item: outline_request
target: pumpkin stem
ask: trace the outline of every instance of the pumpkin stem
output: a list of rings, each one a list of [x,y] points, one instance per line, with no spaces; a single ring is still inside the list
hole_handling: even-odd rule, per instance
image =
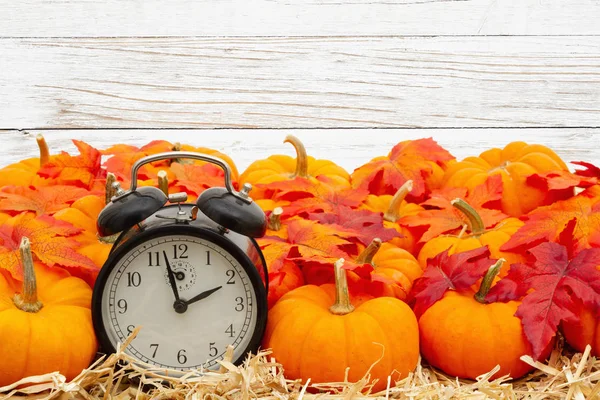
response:
[[[343,269],[344,259],[340,257],[334,264],[336,294],[335,303],[328,309],[332,314],[339,315],[344,315],[350,313],[354,310],[354,306],[351,304],[348,287],[346,271]]]
[[[399,188],[393,197],[388,208],[384,214],[383,219],[389,222],[395,222],[401,217],[400,212],[400,208],[407,195],[412,191],[413,187],[413,180],[408,180]]]
[[[36,277],[29,238],[23,237],[20,244],[20,252],[23,269],[23,286],[22,293],[15,294],[13,298],[13,302],[17,308],[25,312],[36,313],[44,306],[37,298],[37,292]]]
[[[486,274],[482,280],[479,291],[474,295],[475,300],[482,304],[486,304],[487,302],[485,299],[491,288],[493,281],[500,271],[503,264],[506,260],[501,258],[496,261],[496,263],[489,268]]]
[[[111,201],[112,197],[114,197],[116,193],[116,190],[113,185],[117,181],[116,177],[113,173],[109,172],[107,174],[105,186],[105,204],[109,204]]]
[[[283,210],[281,207],[277,207],[273,209],[273,210],[270,214],[268,220],[268,229],[275,231],[277,231],[281,229],[281,216],[283,212]]]
[[[295,172],[292,176],[292,178],[297,176],[305,178],[309,177],[308,176],[308,158],[306,150],[303,144],[299,139],[292,135],[287,135],[283,143],[291,143],[295,149],[297,157],[296,160],[296,168]]]
[[[50,157],[48,144],[47,143],[43,135],[41,134],[37,134],[36,139],[38,146],[40,154],[40,167],[41,167],[48,162]]]
[[[459,198],[458,198],[451,201],[451,204],[457,209],[463,213],[467,218],[470,226],[470,230],[473,235],[482,235],[485,231],[485,226],[480,216],[475,209],[464,200]]]
[[[167,173],[165,170],[161,170],[157,173],[158,179],[158,187],[168,198],[169,192],[169,182]]]
[[[358,264],[369,264],[373,265],[373,258],[380,248],[382,244],[381,238],[374,238],[370,243],[357,257],[355,261]]]

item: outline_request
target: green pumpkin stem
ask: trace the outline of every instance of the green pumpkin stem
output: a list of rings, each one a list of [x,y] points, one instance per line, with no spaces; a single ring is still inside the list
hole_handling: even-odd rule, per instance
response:
[[[354,311],[354,307],[350,301],[346,272],[343,268],[344,260],[345,259],[341,258],[334,263],[336,298],[335,303],[328,309],[332,314],[339,315],[345,315]]]
[[[303,144],[299,139],[292,135],[287,135],[283,143],[288,143],[292,144],[295,149],[296,153],[296,168],[295,172],[291,178],[299,176],[299,177],[308,178],[308,158],[306,150]]]
[[[480,216],[475,209],[464,200],[459,198],[458,198],[451,201],[451,203],[454,207],[460,211],[467,217],[470,227],[471,234],[475,235],[479,235],[485,233],[485,226]]]
[[[413,187],[413,180],[408,180],[399,188],[393,197],[388,208],[384,214],[383,219],[389,222],[395,222],[401,217],[400,212],[400,208],[407,195],[412,191]]]
[[[283,212],[283,210],[281,207],[277,207],[273,209],[273,210],[270,214],[268,220],[268,229],[275,231],[279,231],[281,228],[281,216]]]
[[[168,198],[169,192],[169,182],[167,173],[165,170],[161,170],[157,172],[158,182],[158,187]]]
[[[479,291],[474,295],[475,300],[482,304],[486,304],[487,302],[485,299],[491,288],[493,281],[500,271],[503,264],[506,260],[501,258],[496,261],[496,263],[489,268],[486,274],[482,280]]]
[[[48,144],[47,143],[43,135],[39,133],[36,137],[37,144],[39,149],[40,157],[40,168],[48,162],[50,157]]]
[[[358,264],[369,264],[373,265],[373,258],[380,248],[382,244],[382,240],[378,238],[374,238],[370,243],[357,257],[355,261]]]
[[[17,308],[25,312],[36,313],[44,306],[37,298],[37,289],[36,278],[33,259],[31,249],[30,242],[27,237],[23,237],[20,244],[20,252],[23,269],[23,286],[22,293],[18,293],[14,295],[13,302]]]

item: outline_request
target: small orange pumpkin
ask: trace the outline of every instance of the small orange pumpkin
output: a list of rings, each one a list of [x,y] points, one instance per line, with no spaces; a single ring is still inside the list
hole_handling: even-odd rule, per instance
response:
[[[17,162],[0,169],[0,187],[13,185],[16,186],[25,186],[29,185],[44,186],[52,182],[52,180],[40,177],[37,173],[41,166],[48,162],[50,158],[49,149],[44,137],[40,133],[36,137],[36,141],[38,145],[40,156],[26,159]]]
[[[364,203],[359,208],[377,212],[382,212],[384,220],[384,227],[388,228],[392,228],[399,232],[402,236],[393,239],[389,242],[414,254],[417,247],[418,237],[415,237],[414,232],[406,227],[399,224],[398,222],[402,217],[416,215],[421,211],[423,211],[423,207],[417,204],[408,202],[404,199],[412,189],[413,185],[413,180],[408,180],[402,185],[394,195],[368,195]]]
[[[370,299],[366,296],[355,299],[356,309],[351,303],[342,259],[335,263],[336,284],[333,291],[331,285],[322,286],[306,285],[289,292],[280,299],[270,311],[263,346],[272,349],[274,358],[282,364],[288,378],[305,380],[309,379],[313,382],[341,382],[347,377],[349,381],[359,381],[370,369],[370,378],[378,380],[374,387],[375,392],[386,388],[388,376],[396,372],[403,378],[416,367],[419,357],[419,337],[417,321],[413,312],[407,304],[395,298],[387,297]]]
[[[443,187],[464,187],[471,191],[477,186],[485,182],[489,176],[498,174],[502,177],[503,193],[501,201],[503,213],[517,218],[542,205],[546,205],[572,194],[573,190],[564,191],[557,191],[556,196],[549,199],[545,191],[527,184],[527,177],[533,174],[554,171],[568,171],[568,167],[554,151],[547,147],[535,144],[531,145],[520,141],[510,143],[502,149],[494,148],[484,151],[477,157],[468,157],[461,161],[453,163],[446,169],[443,179]]]
[[[576,323],[572,322],[563,322],[561,325],[562,331],[568,344],[578,351],[583,353],[587,345],[591,345],[591,354],[597,357],[600,357],[600,316],[591,309],[580,304],[576,311],[580,317],[580,322]]]
[[[480,375],[491,371],[497,364],[501,369],[491,379],[509,374],[513,378],[519,378],[534,368],[519,359],[522,355],[532,354],[531,347],[524,334],[520,319],[514,316],[520,301],[485,303],[484,300],[503,260],[492,266],[484,278],[478,293],[471,290],[461,292],[447,291],[444,296],[425,311],[419,318],[421,353],[430,364],[453,376],[464,378],[475,379]],[[549,347],[545,356],[549,354],[551,347]]]
[[[272,155],[265,159],[253,162],[239,177],[239,181],[241,185],[249,183],[255,186],[251,193],[251,197],[256,200],[272,197],[273,193],[263,187],[256,187],[258,185],[265,184],[292,179],[296,177],[310,178],[314,178],[321,175],[325,175],[329,178],[327,183],[337,188],[350,188],[350,176],[347,171],[330,160],[318,159],[308,156],[305,148],[302,142],[294,136],[289,135],[285,138],[284,143],[289,143],[293,145],[296,152],[296,158],[285,155]]]
[[[24,272],[24,280],[22,289],[18,289],[18,283],[4,274],[0,274],[0,330],[2,338],[0,342],[0,386],[8,385],[25,377],[58,371],[70,381],[89,365],[96,353],[97,347],[90,310],[92,290],[83,280],[70,276],[68,272],[58,267],[51,268],[36,262],[34,267],[28,238],[23,238],[20,248]]]
[[[478,213],[465,201],[461,199],[457,199],[453,201],[453,206],[462,212],[465,216],[468,222],[467,226],[469,232],[466,232],[466,228],[457,235],[453,234],[441,235],[430,240],[424,244],[419,253],[417,258],[422,268],[425,269],[427,265],[427,260],[434,257],[449,248],[449,255],[482,247],[488,246],[492,258],[502,258],[507,261],[500,272],[499,277],[505,276],[511,264],[519,262],[524,262],[524,255],[512,252],[501,251],[500,247],[510,239],[520,227],[524,225],[524,222],[516,218],[506,218],[492,228],[486,229]]]

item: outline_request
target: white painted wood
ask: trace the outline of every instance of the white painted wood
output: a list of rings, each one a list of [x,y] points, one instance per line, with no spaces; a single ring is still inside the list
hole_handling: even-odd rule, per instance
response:
[[[0,129],[29,128],[203,128],[428,127],[600,127],[600,36],[582,37],[546,37],[292,38],[165,38],[27,39],[0,40]]]
[[[24,37],[61,36],[230,36],[399,35],[549,35],[600,34],[600,26],[597,22],[600,11],[600,3],[596,0],[319,0],[106,0],[99,1],[81,0],[1,0],[0,5],[0,36]]]
[[[125,143],[139,146],[160,139],[217,149],[230,156],[240,171],[246,168],[251,162],[276,154],[294,155],[293,147],[282,142],[287,134],[293,134],[303,141],[309,154],[317,158],[331,159],[350,172],[375,157],[386,155],[395,144],[404,140],[431,137],[459,159],[479,153],[491,147],[502,147],[512,141],[521,140],[531,143],[538,143],[551,147],[567,162],[581,160],[600,164],[600,129],[389,129],[359,129],[345,130],[341,129],[281,130],[161,130],[61,130],[24,132],[18,131],[0,131],[0,140],[4,154],[0,161],[0,167],[38,154],[34,136],[39,132],[45,136],[52,152],[66,151],[77,155],[72,139],[83,140],[101,150],[117,143]]]

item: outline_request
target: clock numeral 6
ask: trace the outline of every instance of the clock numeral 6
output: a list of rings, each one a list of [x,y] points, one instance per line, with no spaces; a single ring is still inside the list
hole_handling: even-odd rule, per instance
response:
[[[218,352],[217,346],[216,348],[215,346],[216,342],[210,342],[209,345],[209,355],[210,357],[214,357],[217,356]]]
[[[244,301],[243,297],[236,297],[235,301],[236,301],[235,311],[236,311],[240,312],[244,310],[244,306],[243,299]]]
[[[117,305],[119,309],[119,313],[121,314],[125,314],[127,311],[128,305],[126,300],[124,299],[120,299],[119,301],[118,299]]]
[[[185,349],[181,349],[177,354],[177,359],[180,365],[181,364],[185,364],[187,361],[186,351]]]

